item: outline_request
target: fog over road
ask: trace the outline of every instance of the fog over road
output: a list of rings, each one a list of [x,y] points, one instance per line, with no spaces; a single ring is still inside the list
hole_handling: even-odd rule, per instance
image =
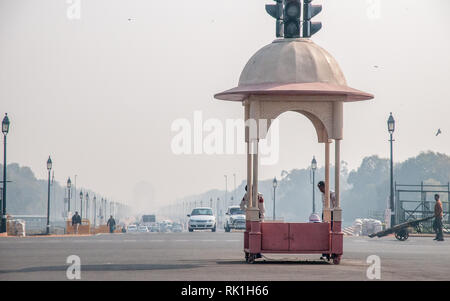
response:
[[[205,232],[183,233],[163,233],[103,234],[94,236],[74,237],[30,237],[22,238],[12,237],[0,238],[0,280],[66,280],[67,256],[76,255],[81,258],[81,280],[222,280],[226,281],[241,280],[367,280],[366,273],[369,264],[365,262],[369,255],[378,255],[381,260],[381,280],[450,280],[450,241],[439,243],[429,238],[412,237],[405,242],[401,242],[392,237],[370,239],[366,237],[344,237],[344,258],[339,266],[320,261],[317,255],[300,256],[286,255],[266,255],[271,261],[261,261],[251,265],[245,263],[242,248],[243,233]]]

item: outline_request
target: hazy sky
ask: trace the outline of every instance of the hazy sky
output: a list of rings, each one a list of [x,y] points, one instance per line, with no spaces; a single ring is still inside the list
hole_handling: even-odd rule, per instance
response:
[[[194,110],[202,111],[204,118],[243,118],[243,109],[240,104],[213,100],[213,94],[236,86],[240,73],[248,60],[257,50],[274,40],[275,21],[265,13],[264,5],[271,0],[172,0],[160,1],[138,0],[81,0],[80,19],[69,19],[67,11],[72,1],[54,0],[0,0],[0,115],[8,112],[12,123],[8,141],[8,161],[30,166],[40,179],[46,176],[46,161],[49,154],[53,157],[56,181],[66,181],[68,176],[78,175],[77,184],[94,190],[118,201],[131,202],[136,189],[141,197],[147,186],[158,203],[167,203],[184,196],[214,188],[224,189],[224,173],[229,176],[228,188],[233,186],[233,172],[237,175],[238,184],[245,178],[245,155],[173,155],[170,142],[176,133],[171,131],[171,123],[178,118],[193,119]],[[316,0],[324,5],[324,11],[316,18],[323,22],[323,28],[312,40],[333,54],[343,70],[349,86],[375,94],[376,98],[370,102],[346,104],[342,159],[348,162],[351,169],[357,167],[364,156],[375,154],[388,157],[386,121],[391,110],[397,122],[395,137],[395,160],[400,161],[427,149],[450,154],[450,17],[450,0],[380,0],[380,11],[369,9],[378,1],[352,0]],[[319,164],[323,165],[323,145],[318,144],[312,125],[305,117],[289,112],[280,117],[280,159],[277,165],[262,167],[260,177],[264,179],[280,175],[280,170],[307,167],[315,154]],[[434,136],[439,127],[444,134]]]

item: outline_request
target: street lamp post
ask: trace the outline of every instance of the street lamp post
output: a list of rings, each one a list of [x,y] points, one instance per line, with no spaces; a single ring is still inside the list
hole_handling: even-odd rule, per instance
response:
[[[311,168],[313,175],[313,180],[312,184],[313,190],[313,201],[312,205],[313,213],[316,213],[315,206],[315,172],[317,168],[317,162],[314,156],[313,157],[311,164]]]
[[[7,175],[7,170],[6,155],[7,135],[9,131],[10,122],[6,112],[5,116],[2,122],[2,131],[4,138],[4,155],[3,174],[2,197],[1,228],[0,232],[2,233],[6,232],[6,197]]]
[[[96,220],[97,212],[96,201],[96,197],[95,194],[93,198],[94,208],[94,229],[96,226]]]
[[[80,214],[82,220],[83,218],[83,193],[81,189],[80,194]]]
[[[107,218],[106,203],[107,199],[106,201],[106,198],[103,199],[103,205],[102,203],[103,209],[104,222],[106,225]]]
[[[105,219],[105,213],[104,200],[105,199],[101,198],[101,205],[100,203],[101,209],[101,215],[102,223],[104,223]]]
[[[105,197],[104,201],[104,205],[105,211],[104,209],[105,215],[105,221],[104,219],[105,223],[107,220],[107,200]]]
[[[70,212],[70,205],[71,189],[71,181],[70,176],[67,181],[68,197],[68,212]]]
[[[218,217],[217,221],[220,226],[222,222],[222,220],[220,206],[220,199],[221,198],[217,197],[216,204],[216,209]]]
[[[46,234],[49,235],[50,231],[50,180],[52,165],[52,161],[50,157],[50,155],[47,161],[48,177],[48,196],[47,215],[47,219]]]
[[[395,130],[395,121],[391,112],[387,122],[388,127],[388,131],[390,135],[390,188],[390,199],[391,221],[391,227],[395,225],[395,211],[394,194],[394,190],[393,169],[393,134]]]
[[[273,221],[275,221],[276,217],[276,206],[275,208],[276,200],[276,190],[278,183],[276,177],[274,177],[273,182],[274,195],[273,196]]]
[[[74,208],[76,212],[77,206],[77,184],[76,186],[77,175],[75,175],[74,178],[74,195],[73,193],[74,197]]]
[[[86,206],[86,217],[89,221],[90,219],[90,215],[89,200],[89,195],[87,191],[85,196]]]

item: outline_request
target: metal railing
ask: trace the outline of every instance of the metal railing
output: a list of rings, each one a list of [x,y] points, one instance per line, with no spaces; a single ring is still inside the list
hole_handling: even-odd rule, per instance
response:
[[[434,198],[434,194],[438,194],[441,196],[441,200],[446,198],[446,201],[442,201],[443,205],[444,216],[443,218],[445,230],[449,231],[450,225],[450,202],[450,182],[446,185],[442,185],[424,184],[423,182],[419,185],[408,185],[395,183],[395,218],[396,224],[419,219],[434,215],[434,206],[435,202]],[[422,224],[417,230],[418,232],[429,233],[433,232],[433,219]]]

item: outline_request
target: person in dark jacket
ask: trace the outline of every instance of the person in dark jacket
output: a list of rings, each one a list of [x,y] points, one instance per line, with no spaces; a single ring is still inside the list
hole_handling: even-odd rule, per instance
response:
[[[435,207],[435,217],[434,226],[436,233],[436,237],[434,240],[440,241],[444,241],[443,234],[443,221],[442,223],[443,215],[443,208],[442,203],[440,200],[440,196],[437,194],[435,194],[435,198],[436,202]]]
[[[107,222],[107,226],[109,226],[110,232],[111,233],[113,233],[115,229],[116,223],[112,215],[111,215],[108,221]]]
[[[72,217],[72,225],[74,229],[74,233],[77,234],[78,234],[79,224],[80,226],[82,222],[81,217],[78,213],[77,210],[74,215]]]

